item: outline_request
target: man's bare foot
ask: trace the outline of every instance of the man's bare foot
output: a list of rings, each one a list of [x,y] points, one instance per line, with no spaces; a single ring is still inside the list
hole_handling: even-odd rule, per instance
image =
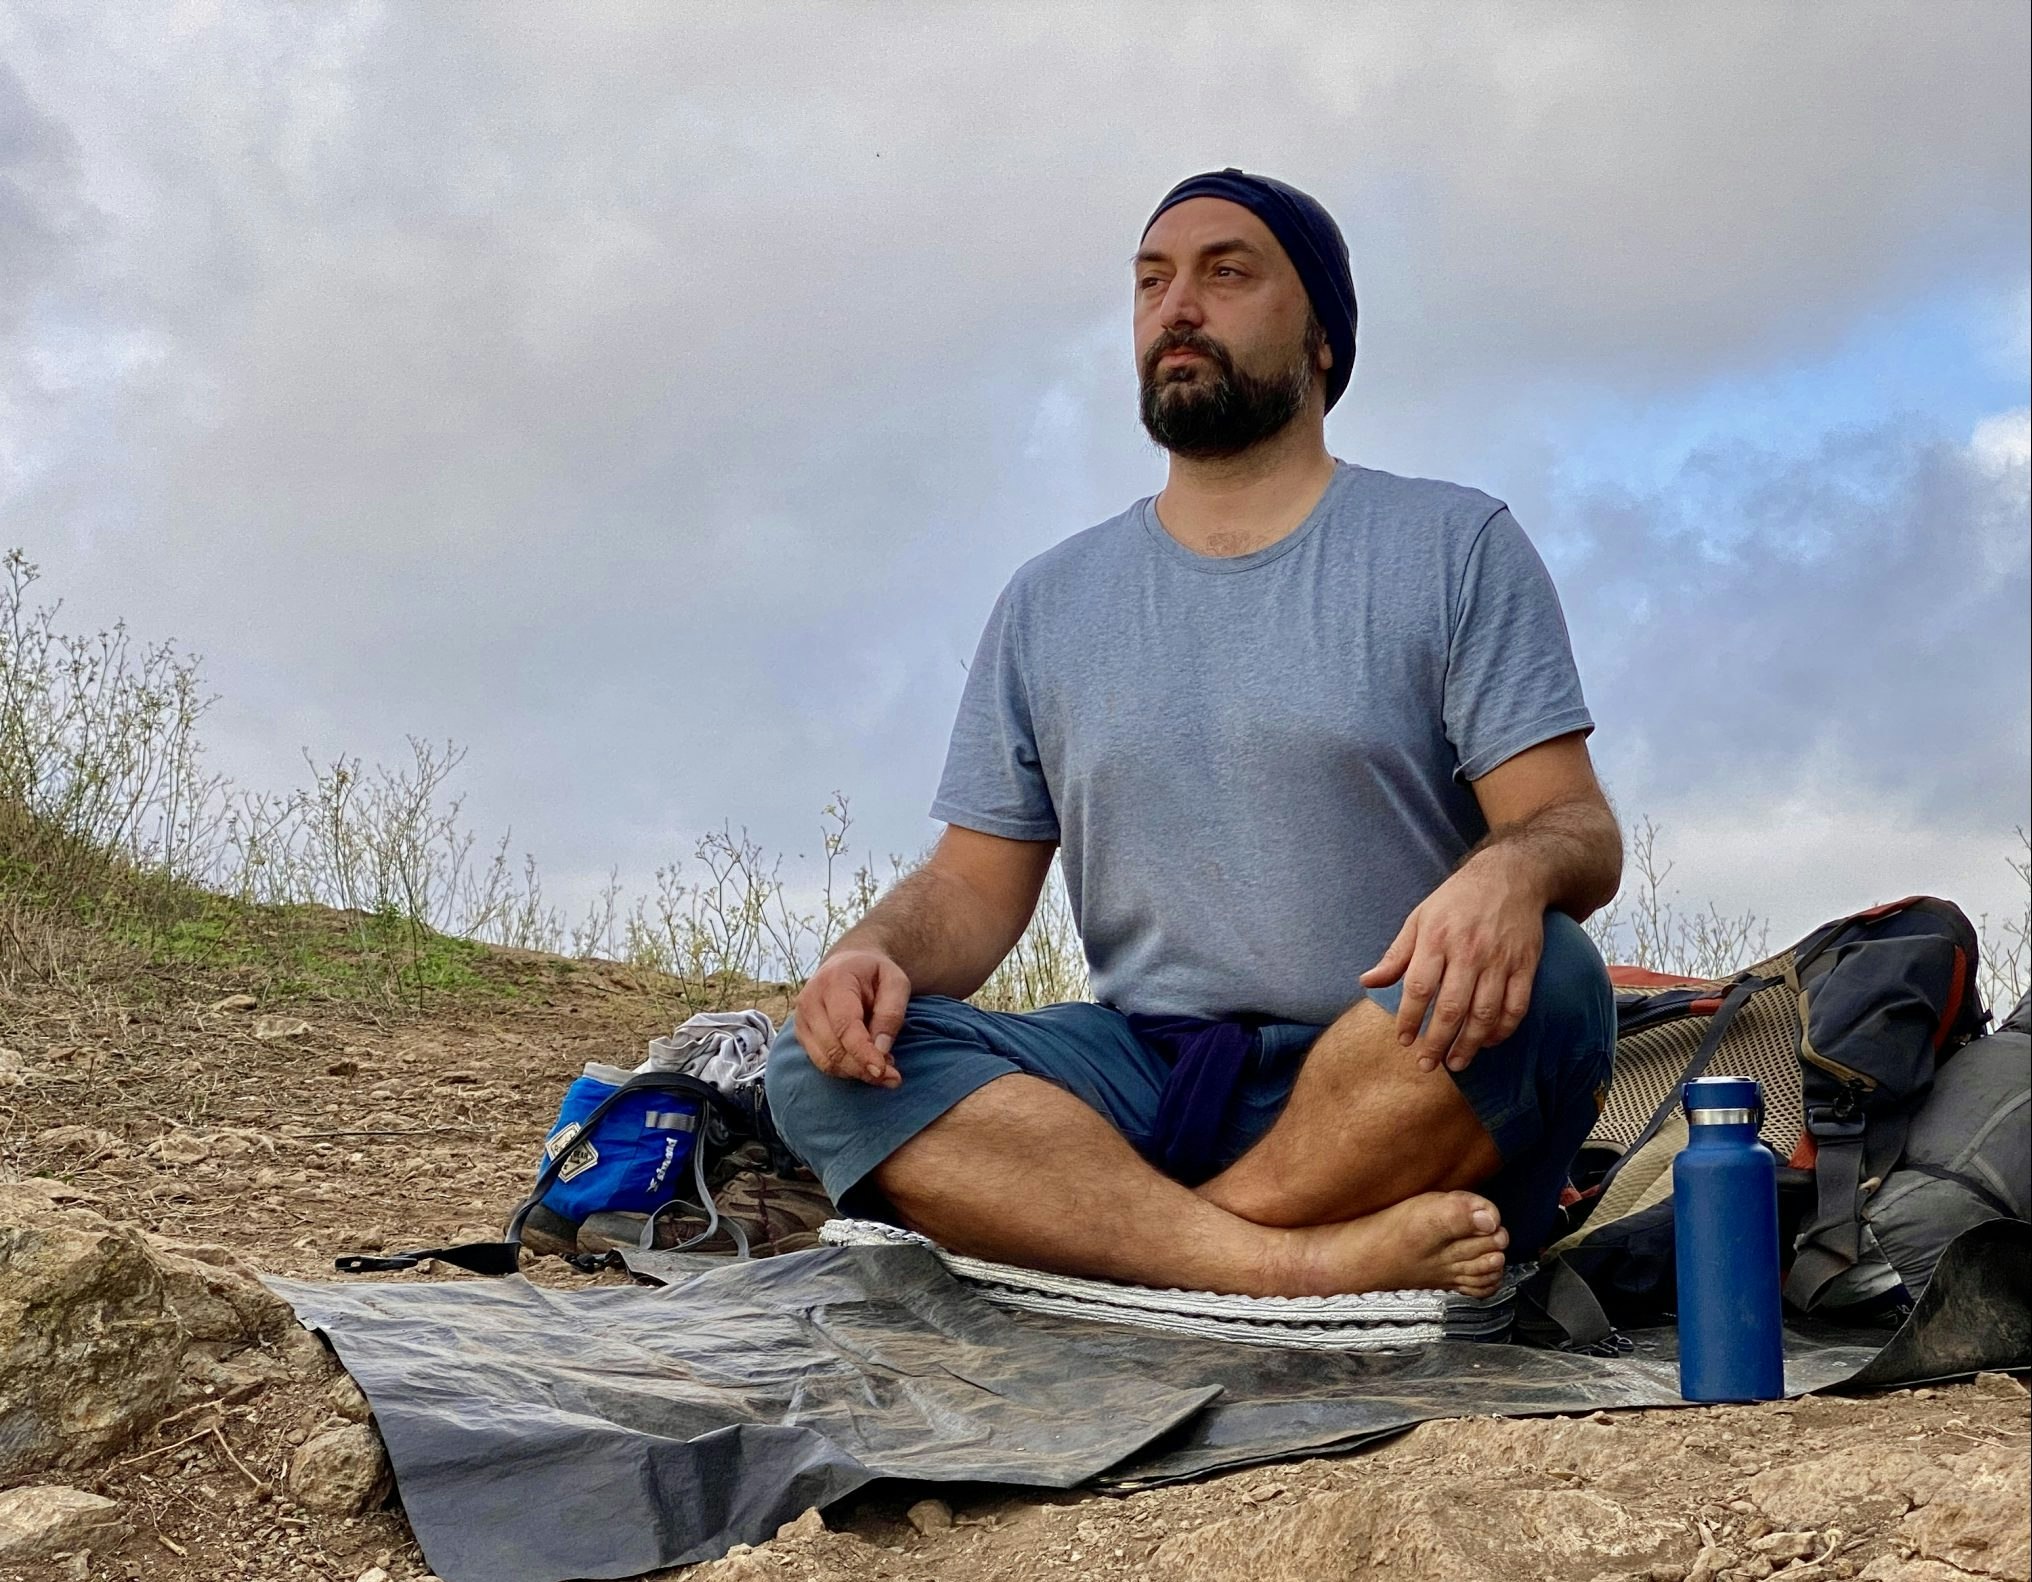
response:
[[[1500,1283],[1509,1236],[1493,1203],[1468,1191],[1427,1192],[1363,1218],[1296,1231],[1302,1293],[1321,1295],[1409,1289],[1446,1289],[1482,1299],[1494,1294]]]

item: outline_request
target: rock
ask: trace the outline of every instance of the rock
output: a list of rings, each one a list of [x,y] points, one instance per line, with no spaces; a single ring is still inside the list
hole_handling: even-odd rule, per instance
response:
[[[1901,1516],[1910,1507],[1926,1503],[1948,1479],[1943,1460],[1906,1444],[1860,1444],[1780,1464],[1749,1479],[1744,1492],[1776,1529],[1798,1531],[1842,1524],[1850,1530]]]
[[[149,1246],[164,1275],[166,1297],[190,1339],[237,1348],[277,1339],[298,1324],[289,1305],[262,1285],[254,1270],[226,1247],[149,1236]]]
[[[53,1209],[73,1205],[94,1205],[103,1201],[98,1195],[81,1187],[50,1178],[33,1177],[22,1181],[8,1184],[5,1190],[17,1205],[37,1203],[42,1207]]]
[[[308,1508],[328,1514],[352,1517],[378,1506],[392,1489],[392,1471],[380,1436],[367,1424],[352,1424],[315,1435],[294,1454],[289,1475],[290,1493]]]
[[[390,1582],[389,1572],[378,1564],[369,1568],[360,1575],[356,1582]]]
[[[1887,1553],[1873,1561],[1858,1574],[1858,1582],[1972,1582],[1969,1573],[1937,1561],[1906,1559]]]
[[[1978,1373],[1969,1387],[1973,1393],[2023,1403],[2031,1392],[2024,1381],[2011,1375],[1994,1372]]]
[[[141,1233],[80,1208],[53,1208],[41,1193],[0,1186],[0,1426],[0,1481],[45,1470],[86,1467],[121,1449],[162,1415],[175,1390],[184,1341],[183,1329],[167,1298],[164,1275]]]
[[[211,1151],[206,1139],[193,1132],[177,1129],[158,1137],[145,1151],[147,1156],[173,1166],[186,1166],[195,1164],[208,1158]]]
[[[235,993],[212,1003],[207,1009],[212,1012],[250,1012],[259,1008],[259,1001],[254,995],[243,993]]]
[[[41,1148],[64,1153],[74,1160],[94,1158],[105,1154],[125,1151],[120,1139],[100,1128],[78,1124],[71,1124],[45,1129],[37,1134],[35,1141]]]
[[[687,1582],[784,1582],[788,1575],[771,1554],[738,1545],[723,1558],[697,1567],[686,1573]]]
[[[1769,1557],[1775,1563],[1784,1563],[1792,1560],[1812,1558],[1820,1553],[1822,1548],[1818,1533],[1811,1531],[1778,1531],[1753,1539],[1751,1545],[1752,1550]]]
[[[0,1045],[0,1089],[24,1086],[27,1080],[24,1060],[18,1051]]]
[[[1693,1563],[1685,1573],[1684,1582],[1711,1582],[1720,1567],[1721,1552],[1712,1546],[1700,1550]]]
[[[213,1160],[239,1159],[255,1152],[270,1160],[275,1157],[276,1147],[273,1135],[263,1130],[230,1127],[213,1130],[206,1136]]]
[[[231,1403],[243,1402],[272,1386],[296,1382],[298,1376],[279,1352],[262,1347],[248,1347],[222,1359],[208,1356],[205,1348],[194,1348],[186,1354],[178,1403],[180,1407],[202,1399]]]
[[[371,1417],[371,1406],[364,1394],[348,1373],[340,1372],[329,1384],[325,1392],[325,1400],[330,1409],[350,1422],[363,1423]]]
[[[779,1527],[774,1542],[821,1536],[828,1532],[818,1507],[811,1507],[793,1520]]]
[[[1945,1458],[1946,1481],[1923,1507],[1904,1517],[1897,1535],[1923,1559],[1937,1561],[1988,1576],[2025,1577],[2032,1568],[2032,1490],[2026,1483],[2023,1447],[1984,1443],[1961,1455]]]
[[[1446,1491],[1397,1485],[1357,1490],[1311,1491],[1167,1538],[1150,1556],[1147,1573],[1153,1582],[1224,1582],[1243,1575],[1264,1582],[1310,1582],[1316,1578],[1386,1574],[1400,1582],[1452,1582],[1459,1577],[1515,1575],[1518,1554],[1531,1553],[1547,1574],[1566,1574],[1582,1563],[1597,1568],[1606,1560],[1630,1568],[1685,1546],[1684,1522],[1636,1514],[1592,1491],[1567,1488],[1544,1490],[1483,1487],[1477,1491],[1475,1522],[1461,1522],[1458,1498]]]
[[[270,1016],[257,1018],[252,1029],[254,1038],[267,1041],[295,1038],[307,1035],[312,1031],[310,1024],[302,1019]]]
[[[41,1484],[0,1492],[0,1563],[18,1564],[96,1545],[110,1547],[124,1536],[127,1529],[118,1502],[82,1490]]]
[[[954,1518],[949,1506],[942,1499],[928,1498],[912,1504],[906,1512],[906,1520],[921,1535],[928,1536],[933,1533],[949,1530],[954,1526]]]
[[[1615,1425],[1613,1419],[1598,1415],[1581,1419],[1539,1419],[1465,1418],[1432,1420],[1372,1453],[1372,1458],[1385,1464],[1432,1458],[1464,1472],[1494,1465],[1527,1464],[1612,1484],[1623,1478],[1648,1476],[1633,1465],[1626,1430]]]
[[[342,1371],[331,1349],[319,1336],[298,1324],[293,1324],[272,1346],[275,1354],[291,1375],[314,1382],[327,1380]]]

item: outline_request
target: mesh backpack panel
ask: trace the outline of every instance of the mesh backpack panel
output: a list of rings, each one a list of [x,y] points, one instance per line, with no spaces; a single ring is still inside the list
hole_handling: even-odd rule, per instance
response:
[[[1789,950],[1747,969],[1751,974],[1778,980],[1752,995],[1739,1012],[1724,1041],[1728,1074],[1755,1077],[1762,1086],[1767,1111],[1760,1137],[1783,1161],[1796,1155],[1805,1127],[1799,1052],[1801,1028],[1797,1000],[1782,981],[1793,954]],[[1709,1021],[1731,979],[1701,985],[1715,991],[1692,1000],[1700,1010],[1645,1025],[1617,1040],[1611,1081],[1603,1110],[1585,1146],[1620,1154],[1632,1146],[1669,1098],[1678,1115],[1677,1083],[1709,1028]],[[1618,992],[1619,1016],[1664,996]]]

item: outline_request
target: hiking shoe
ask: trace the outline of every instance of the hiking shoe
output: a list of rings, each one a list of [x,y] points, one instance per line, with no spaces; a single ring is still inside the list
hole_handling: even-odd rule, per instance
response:
[[[743,1228],[753,1256],[769,1256],[819,1246],[818,1227],[836,1214],[816,1179],[791,1179],[760,1171],[739,1170],[715,1194],[722,1222],[732,1220]],[[638,1249],[648,1214],[611,1211],[590,1215],[576,1228],[576,1252],[593,1253]],[[659,1249],[673,1248],[703,1234],[709,1221],[703,1213],[689,1208],[660,1215],[655,1226],[654,1246]],[[689,1250],[704,1252],[733,1250],[734,1238],[724,1230]]]
[[[540,1202],[531,1209],[522,1224],[521,1245],[531,1253],[541,1256],[570,1257],[578,1251],[577,1237],[580,1226]]]

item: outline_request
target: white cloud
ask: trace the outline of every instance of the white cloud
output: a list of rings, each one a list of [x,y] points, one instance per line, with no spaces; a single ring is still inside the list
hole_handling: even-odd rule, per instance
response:
[[[1823,921],[1864,907],[1914,894],[1934,894],[1953,901],[1976,922],[1986,917],[1993,938],[2002,939],[2002,924],[2025,916],[2026,888],[2009,865],[2025,853],[2013,829],[1979,832],[1930,824],[1923,807],[1861,787],[1838,769],[1812,764],[1783,788],[1753,787],[1728,801],[1663,802],[1649,812],[1659,830],[1658,852],[1673,865],[1664,892],[1683,915],[1712,903],[1725,918],[1751,914],[1768,924],[1770,948],[1779,950]]]
[[[2032,545],[2032,410],[2022,406],[2014,411],[1997,414],[1983,420],[1973,432],[1969,451],[1978,466],[1993,479],[2005,506],[1989,519],[1989,530],[1981,538],[1983,570],[1987,575],[2000,578],[2023,571]]]
[[[876,849],[915,850],[961,672],[989,600],[1016,562],[1155,486],[1160,468],[1135,425],[1125,317],[1126,260],[1147,208],[1182,173],[1231,161],[1286,174],[1330,202],[1352,240],[1363,307],[1360,363],[1329,434],[1343,455],[1518,493],[1548,489],[1560,441],[1538,421],[1572,391],[1632,405],[1812,358],[1926,292],[2023,299],[2028,173],[2025,7],[1771,6],[1329,6],[1093,8],[459,9],[375,6],[128,11],[14,6],[0,24],[0,479],[0,541],[26,543],[83,622],[121,616],[205,650],[222,693],[218,758],[250,779],[288,773],[298,744],[392,755],[406,731],[465,740],[475,817],[516,829],[558,872],[646,871],[686,834],[733,817],[788,848],[835,785],[855,793]],[[1766,547],[1789,502],[1871,499],[1873,466],[1963,489],[1968,466],[1910,462],[1923,434],[1895,443],[1821,446],[1805,469],[1723,454],[1707,487]],[[1597,649],[1626,640],[1613,612],[1648,606],[1655,638],[1628,647],[1675,686],[1712,610],[1643,559],[1562,558]],[[1956,707],[2011,714],[2012,696],[1941,706],[1965,656],[1927,625],[1867,712],[1881,776],[1928,778]],[[1904,620],[1882,570],[1865,564],[1845,583],[1832,652]],[[1728,637],[1766,655],[1765,627],[1806,619],[1765,600]],[[1788,720],[1745,724],[1754,756],[1783,748]],[[1769,584],[1802,609],[1818,587],[1794,565]],[[1633,504],[1649,554],[1672,500]],[[1842,514],[1820,510],[1821,554],[1838,564]],[[1975,816],[1965,795],[1922,816],[1958,829]],[[1735,597],[1755,603],[1768,583],[1724,567]],[[1665,736],[1646,744],[1666,785],[1676,768]],[[1982,818],[2016,793],[1989,783]]]

